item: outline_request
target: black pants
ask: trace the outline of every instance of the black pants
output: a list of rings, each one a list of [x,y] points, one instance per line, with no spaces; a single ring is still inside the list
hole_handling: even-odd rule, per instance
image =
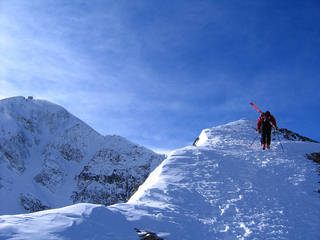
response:
[[[261,142],[262,146],[264,144],[270,145],[271,141],[271,137],[272,127],[264,127],[263,129],[262,127],[261,138]]]

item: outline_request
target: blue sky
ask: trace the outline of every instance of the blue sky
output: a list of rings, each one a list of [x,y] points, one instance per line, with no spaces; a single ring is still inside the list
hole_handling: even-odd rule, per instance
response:
[[[233,0],[217,1],[146,0],[142,1],[74,0],[34,0],[30,1],[4,0],[0,3],[0,98],[21,95],[31,95],[54,102],[63,106],[102,134],[118,134],[140,144],[156,149],[173,149],[191,144],[203,129],[243,118],[256,119],[259,115],[248,103],[253,100],[262,110],[270,110],[277,120],[279,125],[320,141],[319,111],[320,107],[320,1]]]

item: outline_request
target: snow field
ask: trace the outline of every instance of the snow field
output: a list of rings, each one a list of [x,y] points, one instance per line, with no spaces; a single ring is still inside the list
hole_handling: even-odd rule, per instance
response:
[[[0,216],[0,239],[35,239],[41,230],[41,239],[137,239],[134,228],[155,232],[166,240],[223,239],[304,239],[313,240],[320,239],[320,198],[317,192],[319,178],[316,164],[305,157],[305,153],[320,152],[320,145],[315,143],[291,141],[281,138],[285,151],[283,152],[279,142],[274,140],[270,151],[261,151],[258,140],[251,148],[250,144],[257,134],[254,130],[255,121],[241,120],[225,125],[203,130],[197,146],[190,146],[174,151],[154,171],[127,203],[116,204],[106,208],[101,206],[80,204],[58,209],[31,214]],[[29,226],[41,226],[49,217],[55,223],[43,229]],[[112,221],[111,229],[104,226]]]

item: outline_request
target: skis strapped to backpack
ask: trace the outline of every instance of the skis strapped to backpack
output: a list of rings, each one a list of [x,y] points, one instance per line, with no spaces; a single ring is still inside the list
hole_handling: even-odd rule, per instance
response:
[[[252,102],[250,102],[250,106],[251,104],[258,112],[264,116],[264,113]],[[267,120],[268,120],[268,121],[275,130],[277,130],[276,126],[272,123],[273,122],[269,120],[269,119],[265,118]]]

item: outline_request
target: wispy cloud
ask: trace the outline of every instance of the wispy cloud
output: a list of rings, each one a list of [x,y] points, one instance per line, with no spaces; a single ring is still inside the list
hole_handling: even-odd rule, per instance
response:
[[[143,44],[138,42],[131,29],[123,23],[123,15],[121,4],[113,6],[103,6],[103,11],[97,7],[88,10],[88,6],[79,6],[66,4],[61,1],[51,1],[47,2],[37,1],[25,3],[18,1],[13,1],[9,3],[4,3],[0,12],[1,17],[0,30],[1,41],[0,52],[0,96],[7,97],[14,95],[32,95],[59,103],[103,133],[115,133],[137,137],[139,129],[144,127],[134,123],[139,121],[143,123],[148,121],[148,114],[143,121],[138,119],[145,113],[150,114],[155,108],[160,110],[165,108],[175,110],[182,107],[183,102],[167,100],[157,101],[157,95],[167,95],[168,89],[157,82],[161,81],[157,75],[145,64],[140,55]],[[140,112],[138,118],[136,111]],[[144,133],[146,140],[148,134]]]
[[[286,40],[281,46],[275,44],[286,27],[290,27],[284,18],[272,12],[273,16],[282,23],[281,27],[277,26],[277,21],[269,22],[269,12],[262,9],[271,7],[267,3],[244,3],[237,1],[234,5],[227,1],[216,2],[208,1],[197,2],[173,1],[150,2],[146,1],[84,1],[42,0],[26,1],[11,0],[1,2],[0,15],[0,97],[8,97],[14,95],[34,95],[60,104],[103,134],[113,133],[122,135],[145,145],[167,148],[171,146],[182,146],[194,140],[202,128],[247,116],[256,117],[255,113],[249,109],[248,102],[255,100],[260,104],[280,111],[292,103],[287,99],[295,98],[297,93],[302,96],[309,94],[312,101],[319,100],[313,89],[319,84],[311,81],[314,71],[310,71],[302,88],[299,81],[306,72],[307,64],[300,67],[298,59],[295,63],[296,72],[281,62],[281,56],[277,51],[283,50]],[[289,51],[298,47],[289,41]],[[305,54],[300,54],[301,58],[306,59]]]

